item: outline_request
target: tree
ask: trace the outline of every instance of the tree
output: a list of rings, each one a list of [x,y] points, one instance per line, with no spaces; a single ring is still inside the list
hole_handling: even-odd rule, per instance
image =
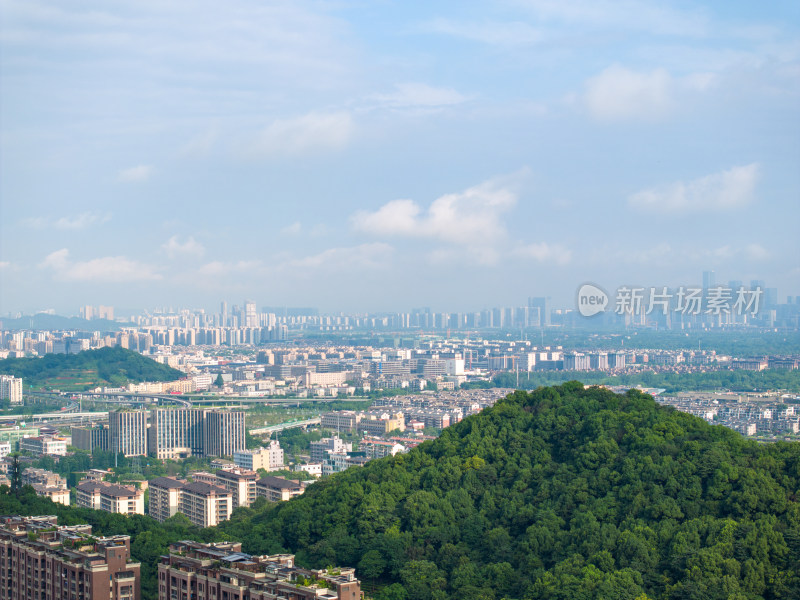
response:
[[[220,387],[220,388],[224,386],[224,381],[222,375],[223,374],[218,374],[215,380],[214,384],[216,387]]]
[[[19,453],[12,454],[12,460],[9,470],[10,490],[18,495],[22,487],[22,470],[19,459]]]
[[[360,571],[361,575],[373,581],[381,576],[385,570],[386,562],[378,550],[368,550],[362,557],[358,564],[358,570]]]

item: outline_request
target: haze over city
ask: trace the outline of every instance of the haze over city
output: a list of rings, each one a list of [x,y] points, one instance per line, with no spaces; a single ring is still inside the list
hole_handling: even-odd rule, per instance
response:
[[[252,298],[267,306],[314,306],[324,310],[403,310],[423,305],[444,311],[524,304],[527,296],[552,296],[556,305],[570,305],[578,285],[589,280],[611,290],[622,284],[669,286],[698,284],[701,270],[714,270],[719,282],[762,280],[779,290],[780,301],[800,293],[798,226],[800,219],[800,134],[798,4],[791,2],[601,2],[415,3],[225,2],[2,2],[0,151],[0,313],[49,309],[68,315],[89,302],[132,308],[163,306],[217,307],[220,299]]]

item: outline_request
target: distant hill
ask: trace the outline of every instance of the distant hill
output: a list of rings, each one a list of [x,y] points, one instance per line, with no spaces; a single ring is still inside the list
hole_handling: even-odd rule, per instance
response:
[[[0,361],[0,373],[23,377],[25,387],[74,391],[86,390],[100,385],[119,386],[131,382],[154,381],[174,381],[186,376],[183,372],[157,362],[136,352],[119,347],[85,351],[75,354],[48,354],[42,357],[22,358],[10,358]]]
[[[240,510],[217,529],[244,541],[244,550],[251,553],[294,551],[299,562],[320,566],[335,564],[358,566],[360,579],[378,584],[377,600],[544,598],[565,600],[589,598],[638,599],[800,598],[800,444],[782,443],[759,445],[726,428],[657,404],[651,397],[633,390],[623,395],[569,381],[564,385],[517,393],[443,431],[441,437],[406,454],[374,461],[311,485],[302,497],[273,507]]]

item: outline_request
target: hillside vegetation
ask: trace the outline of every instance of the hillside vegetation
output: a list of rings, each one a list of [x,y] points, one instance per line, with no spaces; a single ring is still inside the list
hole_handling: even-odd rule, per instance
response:
[[[656,404],[652,398],[633,390],[622,396],[571,381],[563,386],[516,393],[489,409],[445,430],[439,439],[424,444],[408,454],[376,461],[316,483],[301,498],[223,525],[222,529],[244,541],[246,552],[259,553],[287,549],[298,553],[298,560],[319,566],[340,564],[360,566],[360,577],[384,584],[376,597],[389,599],[626,598],[791,598],[800,597],[800,444],[757,445],[733,431]]]
[[[0,373],[24,378],[25,387],[48,389],[73,390],[85,390],[101,385],[120,386],[130,382],[155,381],[173,381],[186,376],[182,372],[155,361],[136,352],[119,347],[88,350],[75,354],[47,354],[42,357],[20,358],[11,358],[0,360]]]

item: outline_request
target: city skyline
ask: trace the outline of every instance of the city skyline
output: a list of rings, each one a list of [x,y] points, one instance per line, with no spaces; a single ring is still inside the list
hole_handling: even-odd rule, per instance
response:
[[[252,298],[261,306],[317,306],[322,311],[394,311],[429,305],[456,311],[515,304],[531,295],[550,295],[556,305],[570,306],[577,286],[590,281],[610,291],[622,285],[682,286],[701,283],[701,270],[715,270],[717,282],[764,280],[780,290],[780,301],[800,294],[800,244],[794,230],[800,219],[800,107],[797,3],[689,2],[554,3],[546,0],[494,4],[382,5],[370,7],[297,2],[211,4],[141,2],[111,6],[91,0],[68,6],[44,0],[37,3],[5,2],[0,51],[3,88],[0,123],[0,314],[53,309],[62,315],[91,302],[118,307],[215,306],[221,298]]]

